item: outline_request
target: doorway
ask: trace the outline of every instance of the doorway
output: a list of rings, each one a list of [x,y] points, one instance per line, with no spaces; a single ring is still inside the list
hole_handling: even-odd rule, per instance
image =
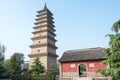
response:
[[[85,64],[81,64],[78,66],[79,76],[80,77],[87,77],[87,73],[86,66]]]

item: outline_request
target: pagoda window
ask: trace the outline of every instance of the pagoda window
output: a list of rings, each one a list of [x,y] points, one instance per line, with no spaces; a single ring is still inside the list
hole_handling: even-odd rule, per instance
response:
[[[41,36],[41,34],[38,35]]]
[[[39,41],[39,45],[41,42],[42,41]]]
[[[37,51],[40,52],[40,50]]]

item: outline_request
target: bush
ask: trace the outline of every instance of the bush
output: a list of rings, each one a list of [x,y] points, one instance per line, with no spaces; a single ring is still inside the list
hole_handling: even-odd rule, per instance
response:
[[[33,76],[30,74],[16,75],[11,76],[11,79],[16,80],[55,80],[56,76],[55,78],[55,74],[51,73],[46,73],[46,75]]]

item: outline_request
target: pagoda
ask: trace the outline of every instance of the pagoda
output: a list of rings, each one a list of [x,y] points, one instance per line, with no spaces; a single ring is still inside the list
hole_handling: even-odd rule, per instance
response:
[[[34,28],[34,32],[32,32],[33,36],[31,39],[32,41],[32,45],[30,45],[31,51],[32,52],[28,55],[30,58],[30,66],[32,65],[35,58],[38,57],[40,58],[40,62],[42,63],[46,70],[50,69],[53,65],[55,69],[57,66],[57,59],[58,55],[56,54],[56,50],[57,48],[55,44],[57,40],[55,38],[56,34],[55,33],[56,29],[55,31],[54,26],[55,28],[53,19],[55,18],[52,17],[53,15],[47,7],[45,3],[45,5],[44,8],[36,13],[39,13],[35,16],[37,16],[37,19],[34,20],[36,20],[35,27],[32,28]]]

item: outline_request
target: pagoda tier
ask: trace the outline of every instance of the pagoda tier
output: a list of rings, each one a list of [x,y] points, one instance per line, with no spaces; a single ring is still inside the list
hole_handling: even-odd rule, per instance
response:
[[[33,32],[31,33],[36,34],[44,32],[49,32],[47,33],[54,35],[52,36],[56,36],[56,35],[53,31],[46,29],[44,30],[42,30]]]
[[[56,42],[57,40],[48,35],[49,36],[40,36],[31,38],[32,40],[36,40],[48,38],[48,39],[53,41]]]
[[[32,28],[37,29],[43,28],[47,26],[47,28],[53,31],[53,32],[57,31],[51,26],[47,25],[42,25],[38,26]]]
[[[36,53],[28,55],[30,57],[43,56],[49,56],[56,57],[57,59],[58,55],[51,53],[44,53],[38,54],[40,53]]]
[[[44,43],[42,44],[34,44],[29,46],[32,48],[42,47],[46,46],[50,47],[54,49],[57,49],[57,47],[49,43]]]

